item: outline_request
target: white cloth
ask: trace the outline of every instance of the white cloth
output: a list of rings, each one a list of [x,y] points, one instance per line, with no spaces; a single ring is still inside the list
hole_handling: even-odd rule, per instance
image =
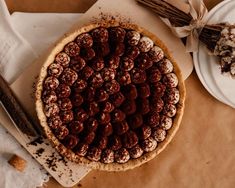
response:
[[[80,14],[34,14],[20,13],[15,13],[10,16],[6,6],[4,0],[0,0],[0,72],[9,83],[12,83],[28,65],[34,61],[49,45],[56,41],[56,39],[64,33],[77,21]],[[8,134],[4,128],[0,126],[0,188],[29,188],[40,187],[46,181],[48,181],[49,177],[44,169],[22,148],[10,134]],[[27,160],[27,166],[24,172],[19,172],[9,165],[7,162],[9,158],[12,154],[17,154],[26,160]]]
[[[22,148],[16,141],[4,128],[0,126],[0,187],[3,188],[32,188],[41,186],[44,182],[48,181],[49,177],[44,169],[27,153],[27,151]],[[24,171],[25,172],[20,172],[15,169],[10,165],[9,165],[7,161],[9,160],[12,155],[12,154],[16,154],[21,157],[27,161],[27,165]]]
[[[6,6],[4,0],[0,0],[0,63],[0,72],[8,82],[12,82],[27,65],[32,62],[32,60],[36,58],[37,57],[29,43],[24,40],[14,28],[12,24],[10,19],[10,15]]]

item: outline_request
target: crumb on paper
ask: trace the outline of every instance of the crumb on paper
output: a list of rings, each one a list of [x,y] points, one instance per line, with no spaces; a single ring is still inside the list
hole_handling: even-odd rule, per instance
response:
[[[15,154],[10,158],[11,159],[7,162],[17,170],[21,172],[23,172],[26,167],[27,163],[28,162],[19,156]]]

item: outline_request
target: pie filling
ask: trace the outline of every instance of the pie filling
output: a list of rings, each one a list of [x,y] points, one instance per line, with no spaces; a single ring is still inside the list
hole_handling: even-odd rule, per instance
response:
[[[170,60],[166,58],[162,49],[154,44],[150,38],[136,31],[123,28],[119,26],[110,28],[99,27],[94,29],[89,32],[81,34],[73,41],[65,45],[63,51],[57,54],[53,62],[47,67],[47,75],[43,83],[42,97],[44,112],[47,119],[47,124],[60,142],[68,149],[72,150],[76,155],[87,158],[92,161],[99,161],[103,163],[125,163],[129,160],[138,158],[147,153],[156,149],[159,143],[164,141],[167,136],[168,130],[171,129],[177,110],[177,104],[180,98],[178,87],[178,79],[174,71],[174,67]]]

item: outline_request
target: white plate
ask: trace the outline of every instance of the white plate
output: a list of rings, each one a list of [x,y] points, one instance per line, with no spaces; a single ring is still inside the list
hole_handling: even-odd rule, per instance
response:
[[[193,54],[193,57],[195,69],[200,80],[209,93],[217,99],[222,102],[235,108],[235,88],[234,86],[235,80],[230,77],[226,75],[222,75],[221,72],[220,67],[218,63],[218,59],[214,56],[208,54],[208,51],[204,45],[200,42],[198,52]],[[211,24],[224,22],[235,23],[235,12],[232,10],[235,10],[235,0],[225,0],[212,9],[207,16],[207,20],[208,24]]]

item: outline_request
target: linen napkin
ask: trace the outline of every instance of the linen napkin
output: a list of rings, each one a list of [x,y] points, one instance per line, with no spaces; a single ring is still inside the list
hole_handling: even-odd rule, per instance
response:
[[[18,76],[19,76],[20,72],[23,71],[26,66],[34,60],[37,56],[34,51],[30,45],[14,28],[11,22],[9,13],[5,3],[4,0],[1,0],[0,3],[0,72],[3,77],[10,83]]]
[[[0,0],[0,72],[9,83],[12,83],[22,72],[29,65],[49,47],[59,37],[69,29],[73,23],[77,21],[79,14],[40,14],[18,13],[11,15],[9,13],[4,0]],[[0,126],[0,188],[27,188],[40,187],[44,182],[48,181],[49,177],[45,170],[28,154],[4,128]],[[16,154],[27,160],[27,165],[24,172],[19,172],[7,163],[12,154]]]

